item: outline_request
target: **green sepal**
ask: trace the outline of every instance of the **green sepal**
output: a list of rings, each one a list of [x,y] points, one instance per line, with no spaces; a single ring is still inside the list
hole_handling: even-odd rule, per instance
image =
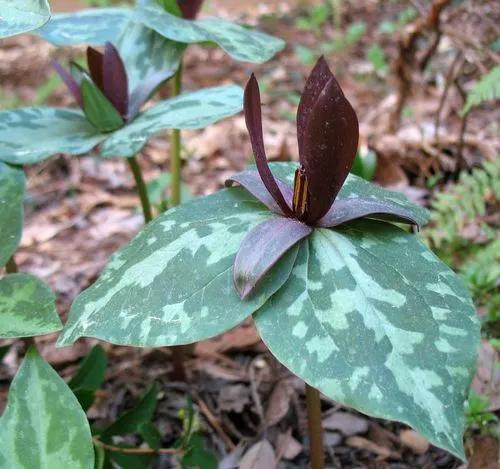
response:
[[[88,120],[95,128],[104,133],[112,132],[124,126],[124,122],[120,114],[97,86],[87,77],[83,77],[81,84],[81,91],[83,103],[83,110]]]

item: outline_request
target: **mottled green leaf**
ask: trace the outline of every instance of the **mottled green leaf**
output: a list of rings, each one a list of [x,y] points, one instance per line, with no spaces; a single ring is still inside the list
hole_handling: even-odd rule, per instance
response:
[[[285,46],[285,42],[280,39],[255,30],[249,29],[237,24],[217,18],[208,18],[197,20],[186,20],[166,12],[155,0],[147,0],[140,3],[134,13],[134,18],[165,37],[178,42],[187,43],[214,42],[224,49],[229,55],[238,60],[259,63],[265,62],[271,58]]]
[[[143,229],[133,241],[115,254],[98,281],[75,300],[64,330],[59,340],[59,345],[69,345],[82,336],[96,337],[117,344],[141,346],[159,346],[192,343],[221,333],[236,325],[255,311],[283,284],[291,270],[297,251],[294,247],[275,267],[262,287],[257,289],[246,301],[241,302],[234,288],[232,270],[235,255],[245,234],[259,223],[274,216],[264,206],[240,188],[231,188],[186,203],[161,215]]]
[[[123,127],[124,122],[118,111],[98,87],[88,78],[83,78],[81,85],[81,91],[83,104],[83,108],[85,115],[90,123],[99,131],[104,133],[111,132]]]
[[[163,37],[153,30],[147,28],[140,23],[130,21],[118,41],[117,46],[124,61],[127,72],[129,89],[132,94],[139,86],[143,86],[148,81],[160,76],[165,80],[173,75],[178,68],[182,54],[185,48],[184,44],[174,42]]]
[[[337,197],[337,200],[354,197],[360,197],[378,200],[384,200],[389,201],[409,211],[417,223],[421,226],[427,223],[429,217],[429,213],[426,209],[411,202],[401,193],[385,189],[375,184],[369,182],[353,174],[349,174]],[[290,163],[270,163],[270,167],[274,175],[292,185],[293,185],[295,171],[299,166],[295,163]]]
[[[235,85],[229,85],[202,89],[194,92],[187,92],[177,97],[165,100],[148,109],[129,124],[110,135],[102,147],[101,155],[105,157],[119,156],[124,157],[129,157],[138,153],[152,135],[162,130],[172,128],[202,128],[217,121],[240,112],[242,108],[242,91],[240,87]]]
[[[0,38],[31,31],[44,25],[50,19],[50,10],[47,0],[0,0]]]
[[[97,46],[102,45],[106,42],[115,42],[125,28],[129,20],[131,9],[114,7],[112,8],[99,8],[82,10],[77,12],[56,14],[52,15],[50,21],[41,28],[36,33],[46,40],[57,46],[67,46],[83,44],[88,44]]]
[[[455,274],[427,249],[417,236],[410,234],[391,224],[369,220],[363,220],[331,229],[317,229],[302,245],[291,275],[285,285],[255,315],[256,324],[262,338],[276,357],[293,372],[329,397],[369,415],[405,422],[413,427],[433,443],[448,450],[463,459],[464,403],[473,373],[479,341],[479,324],[470,296]]]
[[[66,153],[78,155],[86,153],[103,140],[107,136],[98,132],[87,120],[81,111],[71,109],[42,107],[0,111],[0,161],[16,164],[32,164],[58,153]]]
[[[25,189],[25,177],[22,169],[14,168],[0,161],[0,267],[3,267],[15,251],[20,241],[22,232],[23,220],[23,200]]]
[[[8,275],[0,279],[0,338],[28,337],[42,335],[60,330],[62,325],[55,307],[55,295],[48,286],[35,276],[22,273]]]
[[[75,397],[64,381],[57,374],[39,355],[35,348],[31,346],[11,385],[6,409],[0,420],[0,468],[52,469],[57,468],[94,469],[94,454],[90,430],[86,416]]]

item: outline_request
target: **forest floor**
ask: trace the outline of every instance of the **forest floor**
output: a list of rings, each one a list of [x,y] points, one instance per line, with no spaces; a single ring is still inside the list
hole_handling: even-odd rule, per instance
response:
[[[433,52],[434,28],[423,29],[414,51],[405,55],[400,46],[416,19],[426,14],[412,7],[424,2],[331,2],[342,7],[340,13],[323,21],[307,12],[322,2],[242,2],[209,0],[205,11],[251,24],[287,40],[287,48],[268,63],[257,66],[233,61],[220,50],[189,46],[185,63],[184,86],[187,90],[233,82],[243,85],[251,72],[255,72],[261,82],[267,153],[271,160],[297,160],[295,112],[305,78],[315,58],[323,51],[359,116],[361,150],[377,153],[376,182],[405,193],[410,199],[427,206],[435,191],[445,190],[462,173],[498,156],[500,148],[498,129],[500,110],[489,103],[469,113],[465,127],[459,111],[464,106],[462,94],[492,63],[498,66],[499,54],[482,50],[493,33],[498,37],[499,12],[493,10],[495,2],[468,2],[442,11],[439,44]],[[178,414],[186,405],[186,394],[191,395],[207,442],[225,468],[235,467],[252,445],[262,458],[261,467],[304,468],[309,464],[303,383],[278,364],[261,342],[251,320],[216,339],[197,344],[187,363],[188,384],[170,381],[169,349],[135,349],[102,344],[108,356],[108,370],[105,384],[89,414],[91,421],[111,421],[144,393],[148,383],[157,382],[161,391],[154,420],[161,433],[163,447],[171,446],[182,429]],[[75,296],[96,279],[110,255],[134,236],[144,223],[125,160],[61,155],[27,169],[29,186],[23,240],[16,257],[20,270],[33,273],[48,282],[57,295],[59,311],[64,319]],[[325,442],[329,467],[446,468],[466,467],[461,461],[431,445],[405,425],[369,418],[323,397]],[[31,35],[5,39],[0,50],[0,108],[35,104],[74,105],[63,87],[55,80],[49,61],[56,56],[60,61],[82,53],[84,49],[58,50]],[[228,176],[246,166],[252,154],[242,114],[202,130],[183,132],[183,179],[193,196],[207,194],[219,189]],[[487,407],[492,413],[500,410],[499,350],[484,338],[473,386],[478,395],[487,395]],[[70,377],[95,340],[80,340],[73,348],[55,349],[55,335],[36,338],[42,354],[64,377]],[[471,423],[467,433],[466,446],[471,468],[498,468],[498,445],[493,430],[481,431]],[[166,134],[155,137],[139,157],[147,180],[152,181],[168,169],[169,142]],[[8,387],[23,355],[21,342],[15,344],[0,365],[0,411],[5,405]],[[77,2],[55,1],[55,9],[83,6]],[[170,467],[172,456],[164,455],[154,467]],[[376,58],[375,43],[384,53],[383,60]],[[261,450],[269,441],[272,452]],[[478,314],[485,316],[486,307],[479,307]]]

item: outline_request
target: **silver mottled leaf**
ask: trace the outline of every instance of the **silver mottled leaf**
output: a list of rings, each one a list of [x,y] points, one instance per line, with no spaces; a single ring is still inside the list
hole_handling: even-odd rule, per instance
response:
[[[7,406],[0,420],[0,467],[12,469],[52,469],[56,468],[87,469],[94,469],[94,453],[89,425],[86,416],[73,393],[62,379],[58,375],[39,355],[35,347],[30,347],[25,358],[10,387]]]
[[[67,323],[60,337],[59,345],[69,345],[82,336],[94,337],[118,344],[140,346],[160,346],[185,344],[205,339],[223,332],[236,325],[255,311],[281,286],[288,276],[296,256],[297,248],[292,248],[275,267],[264,282],[245,302],[241,302],[233,284],[233,264],[236,252],[248,231],[261,222],[275,216],[241,188],[231,188],[186,203],[160,216],[144,228],[131,243],[116,253],[97,282],[77,298],[73,304]]]
[[[50,19],[50,10],[47,0],[0,0],[0,38],[31,31],[44,25]]]
[[[0,111],[0,161],[16,164],[31,164],[58,153],[66,153],[78,155],[86,153],[103,140],[106,136],[98,132],[87,120],[81,111],[61,108],[39,107]]]
[[[186,20],[166,12],[155,0],[148,0],[140,3],[134,14],[134,18],[165,37],[178,42],[187,43],[212,42],[216,43],[235,59],[244,61],[260,63],[267,61],[283,48],[285,44],[283,40],[255,30],[245,28],[237,24],[217,18],[208,18],[197,20]]]
[[[329,397],[369,415],[406,422],[436,445],[444,448],[463,459],[464,404],[474,369],[479,340],[479,323],[469,294],[456,275],[425,247],[418,237],[406,232],[391,224],[370,220],[361,220],[332,229],[317,228],[302,245],[289,280],[254,316],[262,338],[276,357],[293,372]]]
[[[56,46],[66,46],[83,44],[87,44],[99,46],[108,41],[114,43],[125,28],[128,23],[131,10],[128,8],[103,8],[87,9],[72,13],[53,14],[49,22],[35,33]]]
[[[0,161],[0,267],[3,267],[15,251],[20,241],[22,232],[23,220],[23,200],[25,189],[25,179],[24,172],[20,169],[14,168]]]
[[[0,338],[6,338],[29,337],[48,334],[62,329],[62,324],[55,307],[55,295],[48,286],[36,277],[29,274],[17,273],[8,275],[0,279]]]
[[[111,157],[115,156],[126,157],[133,156],[139,152],[151,136],[162,130],[172,128],[202,128],[217,121],[240,112],[242,108],[242,91],[240,87],[235,85],[222,86],[202,89],[197,91],[184,93],[179,96],[162,101],[148,109],[131,122],[121,129],[111,134],[102,146],[101,155],[105,157]]]

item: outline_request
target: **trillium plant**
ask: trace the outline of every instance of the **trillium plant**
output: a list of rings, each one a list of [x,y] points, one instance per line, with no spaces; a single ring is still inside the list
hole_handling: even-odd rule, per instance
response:
[[[6,37],[34,30],[44,25],[50,19],[50,9],[47,0],[16,0],[15,2],[11,0],[0,0],[0,39]]]
[[[279,163],[268,165],[265,157],[258,85],[253,75],[247,85],[244,97],[245,116],[258,168],[237,174],[228,181],[228,187],[214,194],[187,202],[159,216],[142,230],[133,241],[114,255],[101,277],[75,300],[58,344],[66,347],[82,336],[99,338],[116,344],[147,347],[188,344],[220,334],[252,315],[261,337],[276,358],[307,383],[313,465],[320,468],[322,458],[317,390],[337,401],[367,414],[408,423],[437,445],[463,458],[464,402],[473,372],[479,336],[479,326],[470,296],[456,275],[404,226],[425,224],[428,211],[409,202],[403,195],[387,191],[348,173],[357,148],[358,128],[356,115],[324,60],[320,59],[308,80],[298,109],[297,127],[300,163]]]

